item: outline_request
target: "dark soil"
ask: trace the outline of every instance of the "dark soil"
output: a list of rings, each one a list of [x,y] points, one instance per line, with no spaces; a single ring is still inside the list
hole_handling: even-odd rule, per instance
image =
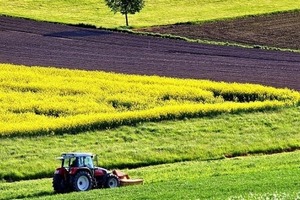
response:
[[[111,71],[132,74],[137,74],[156,75],[174,77],[202,79],[207,79],[219,81],[236,82],[247,82],[256,83],[280,87],[289,87],[300,91],[300,54],[288,52],[270,51],[259,49],[248,49],[233,47],[210,45],[206,45],[181,41],[114,32],[97,29],[93,29],[27,20],[0,16],[0,63],[9,63],[29,65],[49,66],[78,69]]]
[[[241,18],[210,22],[199,24],[191,24],[191,23],[162,26],[146,28],[140,30],[166,34],[171,34],[185,37],[193,39],[202,39],[209,40],[241,43],[253,45],[258,45],[282,48],[296,49],[300,49],[300,11],[295,11],[291,12],[286,12],[273,14],[269,15],[253,16]]]

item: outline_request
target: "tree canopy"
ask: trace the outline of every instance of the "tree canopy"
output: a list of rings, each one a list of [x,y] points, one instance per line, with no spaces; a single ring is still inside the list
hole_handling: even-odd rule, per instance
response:
[[[128,19],[128,14],[135,14],[135,13],[140,11],[144,6],[144,0],[105,0],[107,6],[115,13],[119,12],[123,15],[125,15],[126,25],[127,26],[129,26]]]

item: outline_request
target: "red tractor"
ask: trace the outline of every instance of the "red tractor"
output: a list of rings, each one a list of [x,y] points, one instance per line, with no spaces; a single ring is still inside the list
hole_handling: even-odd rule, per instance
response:
[[[93,161],[95,157],[93,154],[87,153],[63,153],[59,159],[61,160],[61,167],[56,169],[53,179],[53,187],[55,192],[59,193],[63,193],[71,191],[86,191],[95,188],[114,188],[120,186],[120,180],[125,177],[118,176],[118,171],[114,171],[114,173],[110,172],[106,169],[94,166]]]

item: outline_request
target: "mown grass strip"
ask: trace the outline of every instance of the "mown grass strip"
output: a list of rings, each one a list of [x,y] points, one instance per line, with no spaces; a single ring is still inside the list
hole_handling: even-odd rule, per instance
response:
[[[280,197],[279,199],[295,199],[299,194],[299,188],[300,184],[297,179],[300,173],[299,168],[299,152],[295,152],[266,156],[261,156],[219,160],[219,161],[186,162],[171,164],[154,166],[130,170],[127,172],[134,177],[142,177],[146,180],[144,185],[120,188],[116,189],[100,189],[82,193],[73,192],[69,194],[55,195],[52,190],[51,183],[51,179],[47,179],[24,181],[13,183],[0,183],[0,199],[26,198],[33,199],[96,199],[100,197],[106,199],[181,199],[260,199],[264,199]]]

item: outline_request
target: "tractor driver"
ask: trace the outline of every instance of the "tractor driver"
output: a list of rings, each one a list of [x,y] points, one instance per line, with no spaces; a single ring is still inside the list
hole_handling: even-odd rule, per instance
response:
[[[78,162],[79,164],[78,159],[77,157],[76,157],[72,162],[71,167],[78,167]]]

